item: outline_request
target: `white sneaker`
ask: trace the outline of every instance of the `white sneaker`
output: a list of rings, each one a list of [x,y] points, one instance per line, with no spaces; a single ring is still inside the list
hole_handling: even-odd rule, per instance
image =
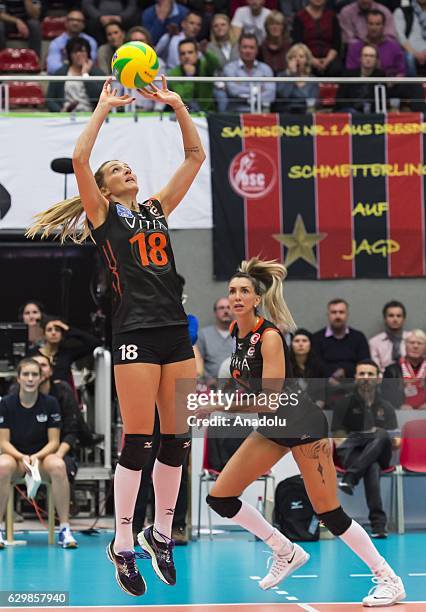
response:
[[[274,552],[268,561],[268,566],[272,559],[272,562],[268,574],[259,582],[259,586],[264,590],[272,588],[278,584],[297,569],[305,564],[309,560],[310,556],[303,548],[296,544],[293,544],[293,548],[291,552],[284,555]]]
[[[375,577],[371,580],[376,583],[370,590],[368,595],[363,600],[363,605],[368,607],[383,606],[389,606],[397,603],[406,597],[405,590],[401,578],[397,576],[393,577],[387,576],[383,576],[379,577]]]
[[[65,527],[60,531],[59,535],[58,544],[63,548],[77,548],[78,544],[74,537],[73,537],[72,533],[70,529],[66,527]]]

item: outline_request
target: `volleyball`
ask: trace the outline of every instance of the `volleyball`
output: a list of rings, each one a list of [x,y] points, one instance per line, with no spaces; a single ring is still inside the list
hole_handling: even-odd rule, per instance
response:
[[[144,42],[134,41],[123,44],[113,55],[111,64],[113,76],[126,88],[143,88],[153,81],[159,69],[159,63],[157,55],[154,49]]]

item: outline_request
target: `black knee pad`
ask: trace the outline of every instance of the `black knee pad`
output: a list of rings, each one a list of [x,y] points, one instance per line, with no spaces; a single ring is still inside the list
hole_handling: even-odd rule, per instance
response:
[[[242,505],[242,503],[240,499],[236,497],[217,497],[209,495],[206,498],[206,502],[216,513],[225,518],[233,518],[239,511]]]
[[[341,506],[331,511],[320,514],[317,514],[319,520],[322,521],[332,534],[336,536],[340,536],[351,526],[352,520],[343,510]]]
[[[132,434],[125,434],[124,439],[124,444],[118,464],[128,469],[138,471],[142,469],[147,464],[152,452],[152,435]]]
[[[162,463],[174,467],[178,467],[182,466],[190,450],[191,444],[191,440],[189,436],[182,436],[171,434],[160,434],[160,444],[157,459]]]

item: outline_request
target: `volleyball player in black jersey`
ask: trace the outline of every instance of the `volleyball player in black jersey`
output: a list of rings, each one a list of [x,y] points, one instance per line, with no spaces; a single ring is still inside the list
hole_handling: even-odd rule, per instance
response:
[[[195,362],[188,330],[188,323],[181,301],[181,286],[177,276],[168,230],[167,217],[181,201],[195,178],[206,156],[197,131],[186,108],[178,94],[168,90],[164,75],[161,90],[153,85],[140,92],[144,97],[172,106],[183,137],[184,160],[166,186],[141,204],[136,199],[139,188],[135,174],[126,163],[114,160],[103,163],[94,176],[89,164],[90,155],[103,122],[112,108],[126,105],[133,100],[128,95],[120,96],[111,87],[111,78],[106,81],[97,106],[75,145],[73,160],[80,196],[58,204],[38,215],[37,221],[28,232],[29,237],[41,230],[43,236],[60,228],[62,240],[68,236],[79,242],[91,234],[98,246],[108,267],[113,294],[113,355],[115,379],[125,434],[123,447],[115,475],[116,535],[107,549],[108,558],[115,564],[117,581],[123,590],[132,595],[143,595],[147,586],[136,565],[133,544],[132,519],[142,470],[151,453],[155,403],[159,410],[161,437],[159,451],[153,472],[156,505],[154,525],[138,535],[139,543],[152,559],[154,570],[163,581],[172,586],[176,581],[171,533],[174,510],[180,483],[182,466],[190,446],[186,420],[180,412],[176,391],[176,380],[183,379],[195,391]],[[78,221],[84,209],[86,215],[83,232],[79,232]]]
[[[287,272],[283,265],[273,262],[266,262],[254,258],[247,262],[243,262],[239,271],[231,279],[229,285],[229,300],[235,320],[231,325],[231,333],[234,339],[234,348],[231,360],[231,374],[244,389],[257,394],[264,392],[271,398],[275,391],[286,391],[289,399],[285,407],[279,407],[271,426],[260,427],[247,438],[228,462],[216,481],[206,501],[219,514],[247,529],[270,546],[273,552],[273,560],[268,573],[258,584],[264,589],[272,588],[308,560],[309,556],[299,545],[293,544],[282,534],[271,526],[257,510],[238,498],[248,485],[264,474],[287,453],[291,451],[303,477],[307,492],[318,517],[334,535],[339,536],[372,570],[376,584],[362,603],[367,606],[391,605],[406,597],[402,581],[378,552],[364,529],[344,512],[338,501],[335,470],[332,458],[330,442],[327,437],[327,422],[321,410],[290,381],[292,374],[286,344],[275,323],[290,329],[294,327],[294,322],[283,298],[282,282]],[[260,304],[274,322],[262,318],[256,313]],[[287,418],[286,428],[281,427],[277,417]],[[251,405],[247,410],[259,412],[263,410]],[[231,410],[243,411],[240,405],[234,405]],[[269,410],[268,417],[273,416]]]

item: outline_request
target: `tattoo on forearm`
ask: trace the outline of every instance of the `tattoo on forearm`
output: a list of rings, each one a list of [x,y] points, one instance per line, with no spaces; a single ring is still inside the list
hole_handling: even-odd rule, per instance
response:
[[[325,485],[324,472],[324,468],[321,462],[320,457],[327,459],[331,456],[331,448],[328,440],[321,440],[314,443],[308,445],[304,445],[300,447],[301,453],[306,457],[310,459],[316,460],[318,463],[317,470],[320,475],[323,485]]]
[[[184,150],[185,153],[197,153],[201,150],[200,149],[198,146],[195,146],[191,147],[185,147]]]

